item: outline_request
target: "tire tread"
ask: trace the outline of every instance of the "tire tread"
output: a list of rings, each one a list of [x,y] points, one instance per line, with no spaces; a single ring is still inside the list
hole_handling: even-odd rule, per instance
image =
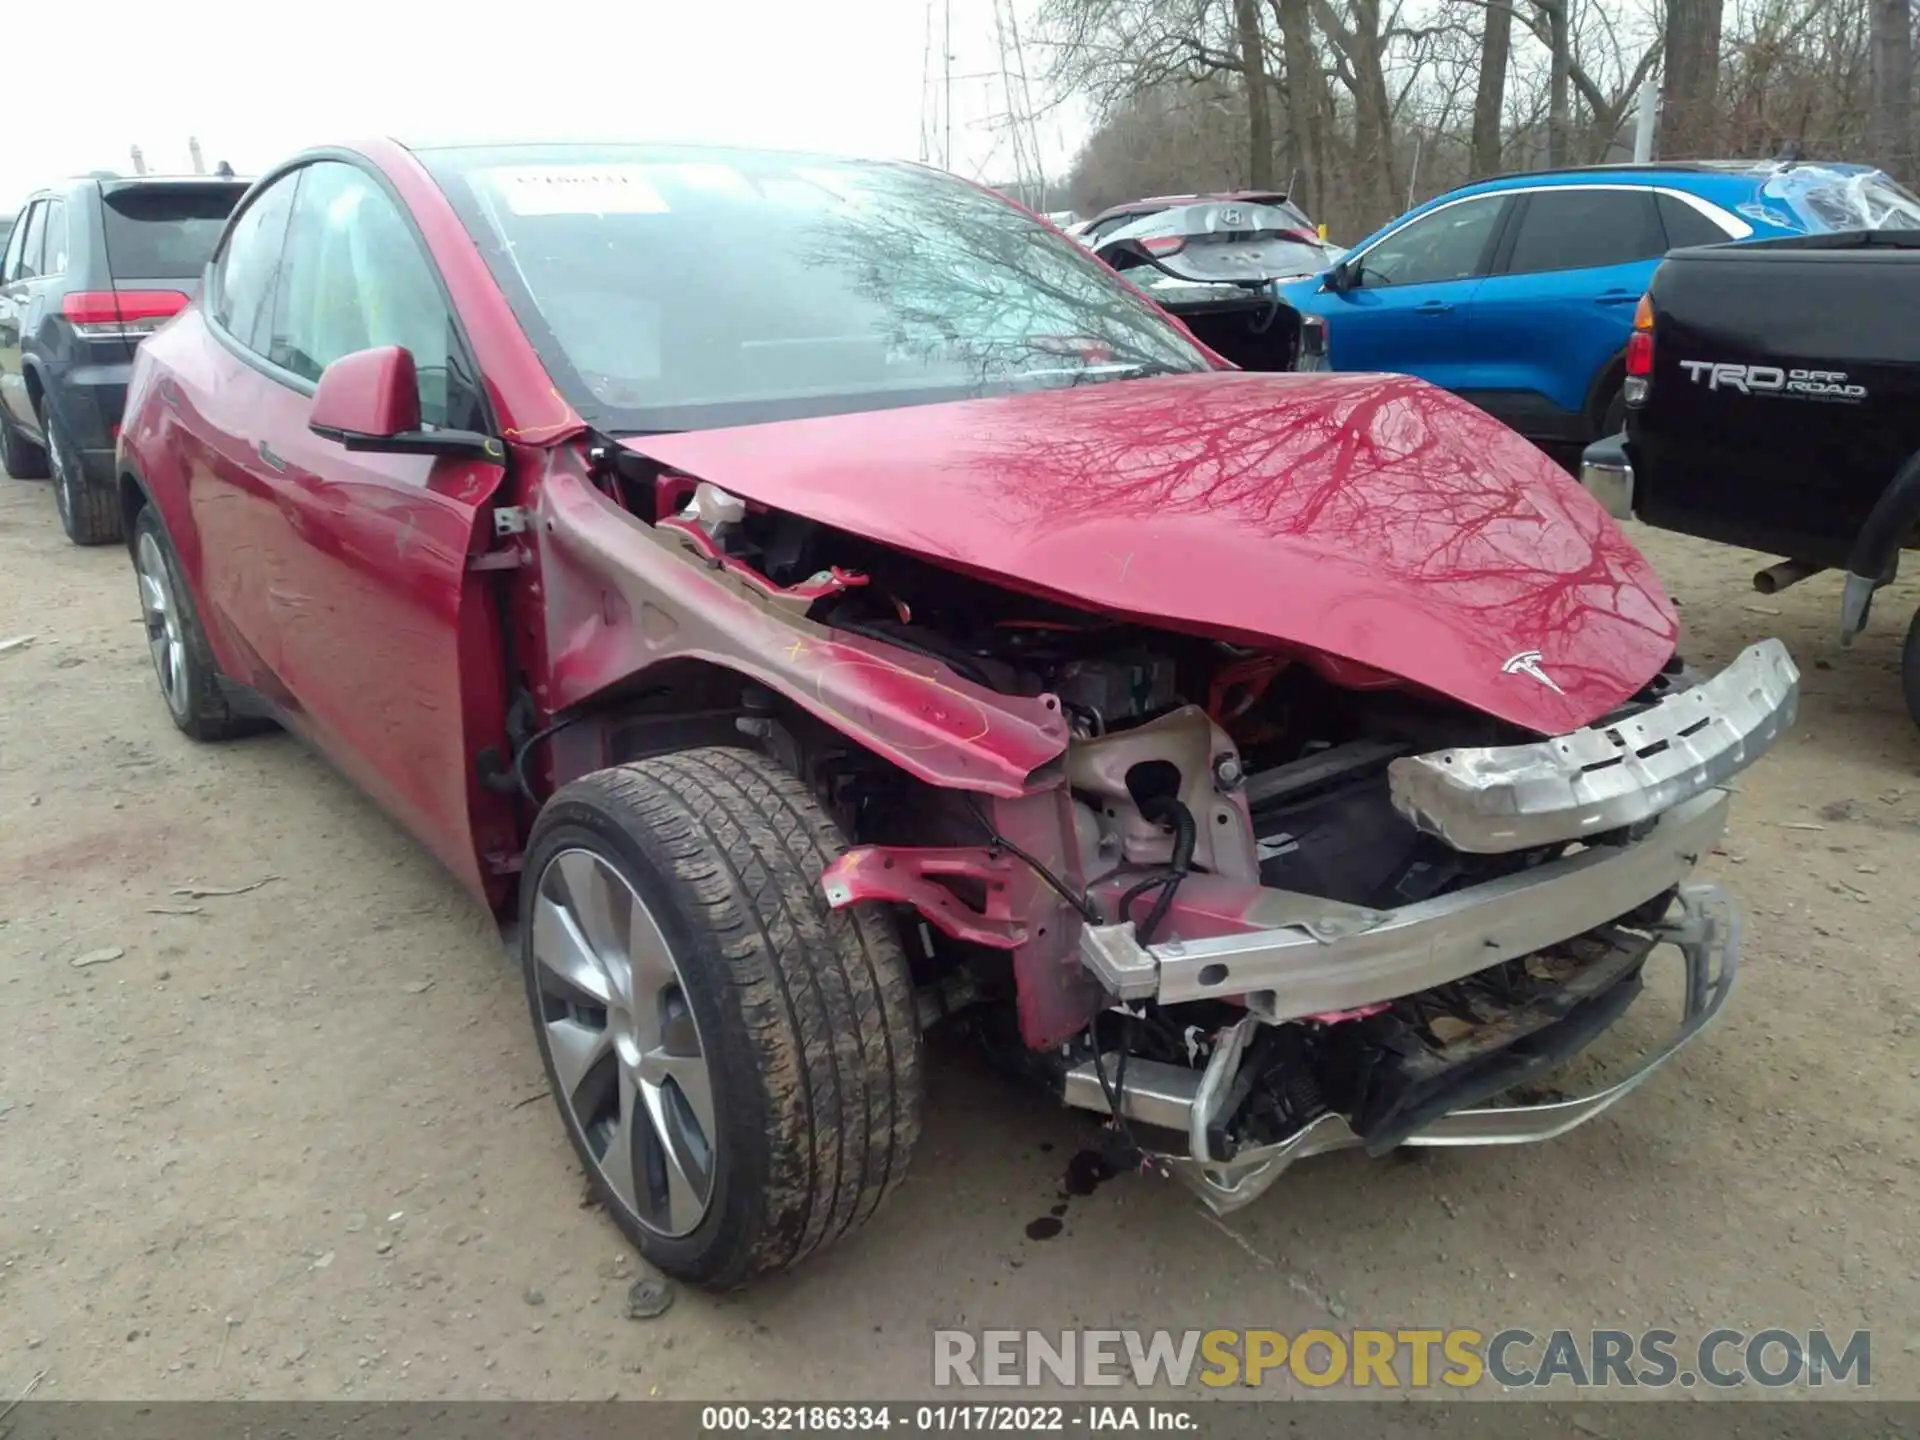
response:
[[[904,1176],[919,1128],[920,1046],[906,963],[891,919],[872,905],[829,911],[820,890],[820,873],[848,844],[806,785],[757,751],[705,746],[599,770],[563,788],[549,806],[578,801],[628,814],[672,867],[688,911],[720,957],[723,989],[748,1041],[747,1073],[717,1077],[715,1083],[758,1091],[772,1143],[743,1248],[716,1260],[701,1282],[725,1289],[798,1263],[868,1221]]]

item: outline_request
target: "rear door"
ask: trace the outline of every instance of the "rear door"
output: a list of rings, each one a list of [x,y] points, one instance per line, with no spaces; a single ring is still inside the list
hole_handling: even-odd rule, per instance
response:
[[[1453,390],[1472,383],[1472,358],[1467,348],[1466,309],[1482,284],[1508,201],[1503,193],[1470,197],[1443,205],[1405,224],[1348,260],[1357,283],[1348,291],[1327,294],[1315,308],[1327,319],[1330,361],[1335,369],[1408,373]]]
[[[17,219],[0,266],[0,405],[5,406],[6,418],[37,433],[37,426],[25,388],[22,361],[22,345],[44,253],[45,200],[34,200]]]
[[[1667,245],[1651,188],[1597,184],[1553,187],[1521,194],[1493,273],[1478,287],[1466,316],[1469,342],[1480,360],[1474,384],[1461,392],[1535,441],[1583,443],[1590,438],[1589,401],[1597,421],[1612,395],[1596,395],[1596,387],[1627,344],[1635,307]]]

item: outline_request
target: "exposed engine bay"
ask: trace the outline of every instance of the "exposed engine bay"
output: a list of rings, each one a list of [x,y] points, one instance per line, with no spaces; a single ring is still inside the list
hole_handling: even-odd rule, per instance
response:
[[[930,788],[845,745],[814,717],[775,709],[740,723],[815,784],[856,846],[825,878],[831,905],[887,900],[903,915],[927,1024],[952,1019],[974,1030],[994,1057],[1075,1105],[1108,1115],[1115,1156],[1175,1173],[1221,1210],[1253,1199],[1290,1159],[1330,1147],[1439,1143],[1466,1118],[1537,1112],[1464,1109],[1537,1082],[1607,1029],[1639,994],[1644,963],[1661,943],[1679,946],[1689,966],[1686,1039],[1719,1007],[1733,975],[1718,893],[1681,885],[1701,835],[1722,824],[1722,794],[1612,827],[1475,850],[1453,845],[1395,794],[1394,764],[1417,757],[1526,755],[1537,736],[1338,657],[1274,646],[1253,647],[1095,614],[698,486],[671,523],[784,594],[807,594],[806,618],[878,653],[921,657],[984,692],[1056,702],[1069,730],[1051,790],[1065,799],[1057,824],[1011,803]],[[1699,682],[1677,659],[1602,725],[1632,729]],[[1037,1021],[1029,1000],[1042,977],[1082,998],[1068,1026]],[[1294,976],[1336,1000],[1321,1007],[1289,995]],[[1565,1129],[1638,1083],[1638,1076],[1587,1104]],[[1586,912],[1554,900],[1584,885]],[[1383,951],[1403,925],[1415,938]]]

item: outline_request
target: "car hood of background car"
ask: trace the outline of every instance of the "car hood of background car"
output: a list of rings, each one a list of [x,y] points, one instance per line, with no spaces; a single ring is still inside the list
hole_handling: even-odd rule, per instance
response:
[[[1418,380],[1392,375],[1214,373],[1094,384],[1008,396],[625,440],[631,450],[756,503],[809,518],[1026,591],[1139,621],[1254,645],[1275,641],[1359,663],[1542,734],[1592,723],[1643,688],[1675,650],[1676,616],[1653,571],[1598,505],[1532,445],[1470,405]]]

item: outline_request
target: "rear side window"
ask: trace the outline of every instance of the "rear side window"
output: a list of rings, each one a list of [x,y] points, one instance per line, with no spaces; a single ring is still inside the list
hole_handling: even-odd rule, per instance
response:
[[[42,274],[46,276],[62,275],[67,268],[68,250],[66,212],[63,200],[47,201],[44,229],[45,234],[43,250]]]
[[[104,234],[109,268],[116,279],[186,279],[197,276],[209,260],[226,221],[245,189],[238,185],[144,185],[119,189],[103,194]]]
[[[1717,224],[1685,201],[1675,196],[1662,193],[1656,195],[1656,205],[1665,233],[1668,249],[1723,243],[1732,238]]]
[[[1507,268],[1510,275],[1612,266],[1655,257],[1667,249],[1649,191],[1622,189],[1562,189],[1530,194]]]

